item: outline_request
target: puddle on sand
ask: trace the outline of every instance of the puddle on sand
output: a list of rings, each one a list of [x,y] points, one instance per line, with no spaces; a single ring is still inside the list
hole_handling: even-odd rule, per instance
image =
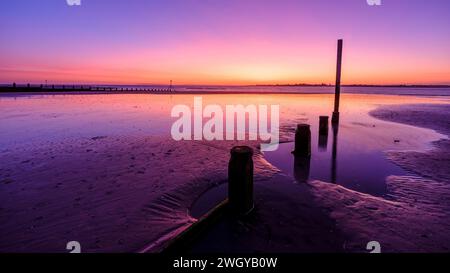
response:
[[[218,186],[212,188],[208,190],[204,193],[195,201],[190,210],[190,216],[198,219],[204,215],[216,206],[221,202],[227,198],[228,190],[228,185],[229,184],[225,183]]]
[[[348,139],[352,134],[343,134],[344,141],[339,142],[339,130],[336,131],[330,128],[328,135],[320,135],[312,129],[311,158],[295,156],[290,152],[294,149],[294,142],[280,144],[276,151],[264,152],[264,156],[267,161],[285,173],[293,177],[297,182],[305,182],[313,180],[319,180],[332,183],[336,183],[350,189],[360,192],[366,193],[377,196],[382,196],[386,194],[386,178],[390,175],[411,175],[404,170],[388,160],[381,150],[369,148],[365,149],[356,143],[362,139]],[[349,128],[343,127],[342,130],[349,130]],[[360,135],[354,137],[365,137]]]

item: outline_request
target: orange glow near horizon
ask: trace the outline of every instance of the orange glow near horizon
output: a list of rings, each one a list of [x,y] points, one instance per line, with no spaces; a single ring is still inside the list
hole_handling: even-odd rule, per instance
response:
[[[143,50],[133,54],[126,52],[114,54],[106,54],[100,53],[84,62],[74,62],[69,59],[58,62],[39,60],[33,65],[28,62],[26,65],[0,69],[2,82],[8,83],[12,81],[21,82],[42,83],[46,80],[51,83],[148,84],[167,84],[171,79],[176,84],[191,84],[230,85],[320,83],[333,84],[335,75],[335,41],[331,41],[327,48],[313,48],[302,45],[304,54],[296,53],[296,49],[281,46],[265,47],[255,52],[251,46],[237,50],[206,43],[212,50],[197,48],[179,48],[167,49],[163,52],[152,52]],[[387,52],[368,54],[344,41],[343,74],[342,84],[450,84],[450,68],[444,59],[431,60],[427,58],[400,56],[394,52]]]

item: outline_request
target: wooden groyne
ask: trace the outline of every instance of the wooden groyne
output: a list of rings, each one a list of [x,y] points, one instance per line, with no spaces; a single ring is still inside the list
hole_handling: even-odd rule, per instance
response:
[[[35,85],[27,84],[19,85],[13,82],[13,84],[4,86],[0,86],[0,92],[65,92],[114,92],[118,93],[123,92],[137,92],[160,93],[167,93],[176,92],[173,87],[165,88],[156,88],[140,87],[118,86],[109,86],[87,85],[49,85],[39,84]]]

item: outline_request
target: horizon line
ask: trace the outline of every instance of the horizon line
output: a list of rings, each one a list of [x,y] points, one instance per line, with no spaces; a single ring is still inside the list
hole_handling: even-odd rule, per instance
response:
[[[174,86],[192,86],[194,87],[199,86],[222,87],[293,87],[335,87],[335,84],[317,83],[284,83],[262,84],[191,84],[149,83],[54,83],[18,82],[10,82],[6,83],[4,82],[0,84],[3,87],[12,86],[14,83],[20,86],[25,86],[28,84],[35,86],[53,86],[51,85],[60,86],[66,85],[68,86],[72,85],[81,86],[87,86],[91,85],[96,86],[167,86],[171,85]],[[354,83],[349,84],[342,84],[339,86],[346,87],[450,87],[450,83],[436,83],[428,84],[406,83],[382,84],[374,84]]]

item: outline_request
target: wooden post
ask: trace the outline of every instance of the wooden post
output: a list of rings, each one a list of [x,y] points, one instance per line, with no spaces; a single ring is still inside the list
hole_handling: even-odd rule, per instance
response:
[[[297,127],[295,135],[295,146],[294,151],[292,151],[293,154],[297,156],[304,156],[306,157],[311,155],[311,136],[310,125],[308,124],[298,124]]]
[[[228,198],[231,211],[236,215],[240,216],[245,215],[252,211],[254,206],[253,199],[253,159],[252,161],[253,152],[252,148],[245,146],[236,146],[231,149],[231,156],[228,168]]]
[[[320,116],[319,119],[319,135],[327,135],[328,133],[328,123],[329,117],[327,116]]]
[[[16,83],[14,81],[13,85],[13,88],[16,89]]]
[[[341,74],[342,57],[343,41],[344,40],[340,39],[338,40],[337,57],[336,78],[335,89],[335,94],[334,111],[332,117],[332,123],[336,123],[335,124],[339,123],[339,112],[340,94]]]

